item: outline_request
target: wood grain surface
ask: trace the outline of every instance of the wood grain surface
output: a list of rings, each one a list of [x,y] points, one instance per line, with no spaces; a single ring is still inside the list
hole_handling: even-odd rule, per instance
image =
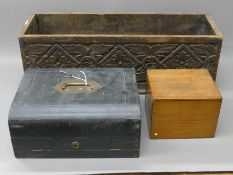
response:
[[[110,68],[114,67],[135,68],[137,80],[138,88],[141,93],[145,93],[146,87],[146,72],[148,68],[164,69],[181,68],[208,68],[214,80],[216,76],[223,36],[210,16],[203,14],[162,14],[146,13],[142,14],[104,13],[91,14],[87,13],[83,14],[79,13],[56,13],[48,14],[36,14],[28,19],[24,26],[22,31],[19,36],[20,47],[24,69],[31,68],[68,68],[72,67],[79,68],[93,67]]]
[[[151,115],[151,121],[150,138],[199,138],[214,137],[218,119],[221,106],[222,98],[220,93],[209,73],[207,69],[167,70],[152,70],[148,70],[148,91],[151,96],[152,104]]]

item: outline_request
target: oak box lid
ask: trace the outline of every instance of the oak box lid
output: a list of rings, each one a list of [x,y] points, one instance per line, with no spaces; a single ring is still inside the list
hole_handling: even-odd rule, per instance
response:
[[[221,100],[222,97],[209,72],[207,69],[149,69],[147,72],[147,89],[151,92],[153,99],[162,100],[170,99],[183,100]]]

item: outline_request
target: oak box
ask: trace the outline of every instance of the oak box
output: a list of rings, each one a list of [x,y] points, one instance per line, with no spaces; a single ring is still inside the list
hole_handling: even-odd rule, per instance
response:
[[[146,106],[151,138],[191,138],[214,137],[222,101],[222,97],[212,78],[207,69],[182,69],[152,70],[148,70],[148,76],[147,87],[148,93],[146,96]]]
[[[212,77],[215,79],[218,65],[222,42],[222,34],[210,16],[203,14],[83,14],[73,13],[69,14],[61,13],[55,14],[36,14],[28,19],[19,38],[21,52],[24,69],[30,68],[54,68],[58,67],[62,68],[79,67],[116,67],[135,68],[136,72],[137,82],[140,92],[145,92],[146,78],[146,70],[149,68],[163,69],[184,68],[207,68],[210,72]]]

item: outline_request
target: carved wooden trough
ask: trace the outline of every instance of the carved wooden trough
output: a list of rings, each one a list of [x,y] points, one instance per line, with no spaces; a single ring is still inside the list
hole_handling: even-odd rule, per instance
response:
[[[36,14],[28,19],[19,38],[24,69],[31,67],[35,68],[62,67],[134,67],[136,70],[138,86],[141,91],[145,90],[146,72],[147,68],[208,68],[213,78],[215,79],[218,65],[222,41],[222,35],[214,22],[210,16],[202,14]]]

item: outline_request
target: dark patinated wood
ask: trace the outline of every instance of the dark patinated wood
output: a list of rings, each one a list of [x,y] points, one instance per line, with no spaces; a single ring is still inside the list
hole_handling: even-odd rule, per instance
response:
[[[208,68],[213,78],[215,79],[220,55],[222,40],[222,35],[214,22],[210,16],[202,14],[80,14],[76,13],[72,14],[62,14],[36,14],[29,18],[24,27],[19,39],[24,69],[31,67],[35,68],[38,67],[44,68],[53,67],[134,67],[136,71],[139,90],[144,91],[145,89],[146,72],[147,68]]]
[[[62,82],[69,81],[80,83],[80,81],[60,74],[60,69],[27,69],[21,82],[10,109],[9,116],[9,124],[11,139],[13,145],[15,156],[19,158],[79,158],[87,158],[96,157],[107,158],[112,157],[116,158],[135,157],[139,156],[141,124],[139,98],[136,83],[135,71],[132,69],[122,69],[118,68],[114,69],[93,69],[89,68],[81,69],[61,69],[77,76],[82,77],[81,71],[85,72],[89,86],[81,86],[77,89],[74,88],[72,92],[64,90],[57,90],[56,86]],[[101,86],[92,86],[91,82],[96,82]],[[83,91],[82,88],[93,88],[94,90],[90,90]]]

